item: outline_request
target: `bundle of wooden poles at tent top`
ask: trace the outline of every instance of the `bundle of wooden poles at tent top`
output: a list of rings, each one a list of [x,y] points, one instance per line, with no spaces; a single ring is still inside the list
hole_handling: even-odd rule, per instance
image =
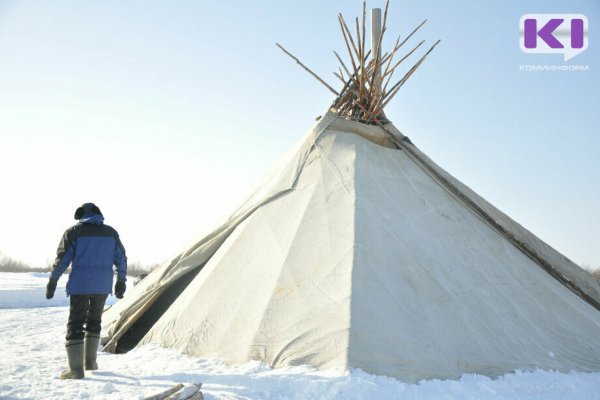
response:
[[[373,9],[371,13],[371,50],[366,51],[366,2],[363,2],[362,23],[357,16],[355,22],[356,33],[354,37],[341,13],[338,18],[343,37],[350,62],[346,64],[335,50],[334,53],[341,66],[333,73],[343,84],[342,89],[338,92],[281,45],[276,43],[279,48],[292,58],[302,67],[337,96],[331,107],[338,115],[346,118],[368,124],[385,124],[387,120],[384,113],[384,108],[413,74],[440,41],[435,42],[423,56],[396,82],[390,86],[393,76],[398,67],[426,41],[423,40],[402,56],[398,56],[400,50],[417,31],[425,24],[426,20],[422,22],[407,36],[402,40],[398,37],[391,51],[381,54],[381,47],[386,28],[389,0],[388,0],[383,15],[383,23],[381,23],[381,9]]]

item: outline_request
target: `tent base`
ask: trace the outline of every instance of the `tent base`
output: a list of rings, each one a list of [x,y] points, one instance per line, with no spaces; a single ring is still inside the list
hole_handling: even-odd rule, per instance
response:
[[[116,343],[115,353],[119,354],[126,353],[135,347],[164,313],[179,296],[196,276],[202,268],[196,268],[182,277],[164,292],[120,338]]]

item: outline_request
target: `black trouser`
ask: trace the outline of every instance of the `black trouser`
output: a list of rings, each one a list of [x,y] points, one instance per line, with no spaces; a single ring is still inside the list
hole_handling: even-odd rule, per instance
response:
[[[67,333],[66,340],[83,339],[85,334],[84,330],[88,332],[99,334],[101,330],[101,318],[105,302],[107,298],[108,294],[95,294],[91,295],[70,295],[70,312],[67,327]]]

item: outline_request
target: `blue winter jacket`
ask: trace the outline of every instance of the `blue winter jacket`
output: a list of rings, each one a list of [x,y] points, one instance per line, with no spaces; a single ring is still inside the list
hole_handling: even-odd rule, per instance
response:
[[[116,265],[118,279],[126,280],[127,262],[125,250],[115,229],[103,223],[103,217],[99,214],[85,213],[79,223],[66,230],[58,247],[56,259],[54,263],[51,278],[58,280],[71,263],[71,272],[66,287],[67,295],[92,294],[111,294],[113,283],[113,265]]]

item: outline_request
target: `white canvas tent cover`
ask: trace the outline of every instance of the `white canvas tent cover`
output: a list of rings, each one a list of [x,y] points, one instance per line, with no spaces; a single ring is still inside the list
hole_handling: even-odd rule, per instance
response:
[[[272,171],[259,188],[226,222],[169,262],[156,269],[104,314],[104,342],[108,351],[125,351],[138,343],[155,343],[197,356],[216,357],[230,364],[259,359],[273,366],[308,364],[321,368],[356,368],[409,381],[430,378],[455,378],[466,372],[494,376],[519,369],[600,370],[600,286],[592,277],[437,166],[389,124],[385,129],[345,120],[328,111]]]

